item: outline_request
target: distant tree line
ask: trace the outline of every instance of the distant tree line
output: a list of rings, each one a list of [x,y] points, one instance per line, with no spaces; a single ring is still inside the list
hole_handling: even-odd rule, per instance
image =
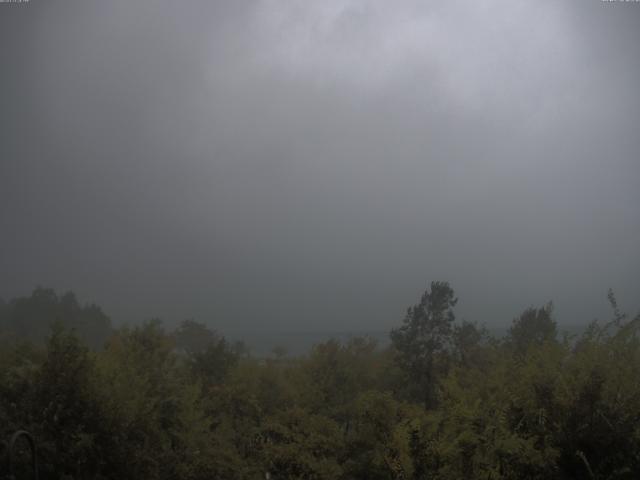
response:
[[[53,289],[38,287],[32,292],[31,296],[17,298],[5,303],[0,299],[0,342],[6,344],[18,342],[29,342],[35,344],[43,344],[51,332],[51,326],[56,323],[68,330],[72,330],[85,344],[94,349],[102,347],[112,332],[111,320],[97,305],[93,304],[84,306],[80,305],[74,293],[69,291],[59,297]]]
[[[456,320],[454,310],[457,299],[449,283],[435,281],[390,335],[390,346],[381,349],[369,338],[355,338],[343,344],[333,340],[318,344],[305,356],[289,357],[279,352],[268,358],[253,358],[241,344],[232,344],[201,323],[189,319],[170,332],[158,321],[114,329],[98,306],[80,307],[72,293],[58,297],[51,290],[37,289],[30,298],[16,299],[0,306],[0,426],[3,434],[27,428],[38,439],[42,479],[458,479],[640,479],[640,316],[630,318],[619,311],[613,292],[608,293],[614,314],[609,322],[592,324],[578,337],[559,336],[551,304],[526,310],[513,321],[507,336],[496,340],[480,325]]]

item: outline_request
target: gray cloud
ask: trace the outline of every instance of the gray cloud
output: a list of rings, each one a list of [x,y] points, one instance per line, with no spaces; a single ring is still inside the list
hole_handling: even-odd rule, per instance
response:
[[[157,315],[173,320],[193,316],[224,329],[382,329],[392,326],[432,279],[451,279],[461,298],[459,310],[463,317],[503,325],[522,308],[554,299],[563,323],[585,322],[606,314],[606,288],[614,286],[624,307],[637,310],[640,232],[640,141],[638,137],[640,58],[637,53],[640,6],[623,3],[554,1],[418,2],[269,0],[254,2],[32,2],[0,6],[1,75],[0,216],[3,234],[0,253],[0,294],[5,297],[26,293],[37,283],[76,290],[81,297],[101,303],[117,320],[134,320]]]

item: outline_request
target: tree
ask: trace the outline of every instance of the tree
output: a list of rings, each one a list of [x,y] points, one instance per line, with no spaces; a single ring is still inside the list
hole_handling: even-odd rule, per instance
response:
[[[49,471],[58,474],[75,475],[95,471],[98,467],[99,460],[96,455],[94,436],[101,420],[95,394],[93,394],[91,379],[94,374],[94,365],[87,348],[74,334],[64,330],[60,324],[55,324],[50,338],[47,344],[47,356],[37,375],[32,410],[35,423],[32,427],[37,437],[42,439],[40,453],[44,476]]]
[[[12,299],[3,309],[4,313],[0,312],[0,328],[5,330],[4,336],[15,339],[25,340],[39,344],[44,344],[50,331],[51,326],[56,322],[66,329],[74,330],[78,337],[94,350],[102,347],[111,333],[111,322],[108,316],[95,304],[81,306],[73,292],[68,292],[58,297],[54,290],[38,287],[32,292],[31,296]]]
[[[189,319],[183,321],[171,336],[176,347],[186,354],[186,362],[193,374],[202,381],[205,386],[210,386],[221,383],[230,369],[236,365],[241,357],[246,352],[243,344],[239,342],[232,344],[202,323]]]
[[[141,478],[150,479],[173,478],[209,478],[201,471],[207,468],[207,457],[213,458],[211,438],[200,399],[200,389],[189,378],[174,351],[172,339],[162,328],[157,319],[131,329],[123,327],[113,335],[104,351],[98,356],[94,380],[103,420],[100,425],[101,455],[104,464],[101,470],[103,478]]]
[[[531,307],[525,310],[518,318],[514,319],[508,334],[508,341],[512,346],[517,354],[524,355],[530,346],[534,345],[539,346],[548,341],[555,341],[557,336],[557,326],[555,321],[552,317],[553,306],[552,302],[548,302],[544,307],[535,309]]]
[[[225,378],[228,373],[238,362],[244,351],[244,347],[240,344],[230,345],[224,338],[220,338],[212,342],[202,350],[188,355],[187,362],[193,374],[204,382],[205,385],[209,386],[221,383]]]
[[[344,449],[342,434],[336,422],[322,415],[312,414],[301,408],[291,408],[268,418],[261,430],[260,436],[263,440],[260,449],[262,455],[264,468],[273,478],[330,480],[342,477],[342,469],[338,461]]]
[[[452,335],[453,341],[454,356],[457,364],[467,368],[478,363],[482,355],[482,347],[486,344],[489,337],[487,330],[483,327],[481,327],[474,323],[466,321],[462,321],[462,323],[454,326]]]
[[[218,335],[204,324],[191,319],[183,320],[173,333],[173,337],[176,347],[183,350],[189,354],[194,354],[203,352],[212,344],[219,340]]]
[[[405,373],[413,391],[412,395],[423,402],[426,408],[434,408],[437,403],[436,389],[439,371],[446,365],[446,358],[451,350],[452,342],[452,329],[455,318],[453,308],[457,302],[454,292],[448,282],[435,282],[431,283],[430,289],[424,293],[419,304],[409,308],[403,324],[400,328],[392,330],[391,335],[392,344],[396,351],[396,360],[401,368]]]
[[[356,337],[343,344],[335,340],[331,340],[315,345],[311,353],[302,366],[303,372],[309,386],[309,404],[340,422],[345,423],[345,413],[351,400],[355,394],[375,388],[379,366],[376,360],[376,342],[371,339]]]
[[[417,412],[407,410],[407,406],[397,401],[390,393],[371,390],[359,394],[352,403],[349,427],[345,432],[346,444],[344,466],[348,479],[371,479],[410,478],[413,470],[410,447],[412,424]]]

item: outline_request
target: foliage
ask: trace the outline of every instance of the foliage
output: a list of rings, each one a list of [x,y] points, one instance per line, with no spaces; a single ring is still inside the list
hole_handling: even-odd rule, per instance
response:
[[[31,296],[18,298],[12,300],[6,304],[0,303],[0,338],[10,339],[14,341],[27,341],[38,344],[44,343],[53,324],[58,323],[68,329],[72,329],[91,348],[101,348],[111,333],[111,321],[96,304],[81,306],[73,292],[68,292],[59,296],[51,289],[39,287],[32,292]]]
[[[400,367],[406,374],[407,384],[411,386],[410,391],[413,399],[424,402],[426,408],[434,408],[437,404],[437,387],[438,375],[446,368],[447,354],[451,352],[453,324],[455,317],[453,308],[457,302],[454,292],[448,282],[432,282],[429,290],[425,292],[421,299],[420,303],[408,309],[406,316],[401,327],[391,331],[391,339],[397,353],[396,359]]]
[[[611,292],[613,319],[605,324],[593,322],[579,338],[559,340],[550,305],[527,309],[515,320],[505,340],[492,339],[484,328],[469,322],[455,322],[452,309],[456,300],[449,284],[434,282],[418,304],[410,309],[401,327],[392,333],[392,346],[383,349],[367,338],[358,338],[342,343],[332,340],[317,345],[304,357],[255,358],[197,322],[185,321],[174,332],[166,332],[158,320],[113,331],[102,349],[92,349],[69,322],[55,323],[44,344],[12,341],[0,349],[0,423],[4,435],[24,427],[37,437],[40,453],[41,479],[263,479],[410,479],[640,479],[640,316],[631,319],[620,311]],[[44,290],[34,296],[54,309],[60,304]],[[13,300],[4,307],[24,311]]]
[[[533,345],[538,347],[546,342],[552,342],[556,340],[557,334],[557,326],[552,317],[553,305],[551,301],[542,308],[527,308],[518,318],[513,320],[512,325],[508,334],[508,341],[514,350],[521,355],[526,354],[529,347]]]

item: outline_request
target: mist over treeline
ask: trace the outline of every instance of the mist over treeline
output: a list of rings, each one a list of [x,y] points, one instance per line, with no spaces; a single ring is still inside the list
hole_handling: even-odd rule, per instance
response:
[[[117,324],[158,316],[167,321],[215,319],[220,329],[293,331],[323,324],[329,330],[381,330],[419,294],[426,277],[451,279],[460,295],[457,314],[495,326],[516,316],[520,308],[554,299],[560,324],[573,325],[607,315],[603,293],[610,285],[631,309],[640,290],[639,136],[640,100],[640,10],[638,2],[465,0],[326,0],[318,3],[287,0],[157,2],[118,0],[0,2],[0,99],[0,292],[6,299],[27,293],[36,281],[60,291],[71,288],[81,297],[95,299]]]
[[[445,480],[640,479],[640,158],[640,0],[321,0],[136,0],[0,0],[0,325],[0,480],[29,478],[25,430],[36,439],[41,480]]]
[[[35,344],[43,344],[50,334],[54,324],[71,331],[91,349],[100,349],[116,330],[118,324],[96,303],[81,303],[73,291],[57,293],[54,289],[38,286],[27,296],[16,297],[7,301],[0,297],[0,342],[29,342]],[[186,319],[181,322],[166,322],[161,318],[150,317],[155,322],[176,334],[186,327],[195,328],[190,334],[193,341],[208,342],[211,335],[225,334],[233,337],[233,341],[245,343],[243,348],[250,350],[252,354],[262,356],[271,352],[275,348],[281,348],[292,354],[304,353],[315,343],[332,338],[346,342],[353,336],[367,336],[383,344],[390,339],[387,331],[372,330],[350,331],[329,331],[322,325],[306,325],[306,331],[297,330],[287,331],[274,328],[270,331],[262,327],[255,331],[240,332],[232,330],[231,335],[221,331],[209,322],[202,322],[197,319]],[[560,333],[575,334],[580,333],[596,317],[590,317],[577,324],[564,325],[558,328]],[[500,338],[507,332],[508,328],[486,327],[487,332]],[[181,340],[176,340],[178,349],[183,347]],[[485,327],[487,322],[476,320]],[[551,302],[547,308],[554,308]],[[178,335],[176,339],[185,337]],[[612,297],[608,296],[609,304]],[[197,341],[198,335],[203,335]]]
[[[319,342],[303,355],[289,355],[280,347],[267,356],[253,356],[242,343],[229,341],[203,323],[188,319],[168,331],[158,319],[116,329],[97,305],[82,306],[71,292],[59,296],[51,289],[38,288],[29,296],[0,303],[0,420],[2,434],[25,428],[38,440],[41,479],[261,479],[523,479],[631,479],[640,476],[640,314],[633,317],[621,311],[613,291],[608,291],[611,318],[591,322],[580,335],[560,334],[551,303],[525,309],[513,320],[505,337],[495,338],[482,325],[456,318],[457,297],[449,282],[434,282],[396,324],[384,346],[367,337]],[[16,468],[29,468],[24,457]]]
[[[50,333],[52,325],[57,322],[64,328],[72,330],[89,346],[93,348],[100,348],[112,333],[112,326],[110,318],[96,304],[86,305],[81,305],[72,291],[59,295],[52,289],[37,287],[29,297],[15,298],[6,303],[0,298],[0,338],[5,341],[26,341],[38,344],[44,342]]]

